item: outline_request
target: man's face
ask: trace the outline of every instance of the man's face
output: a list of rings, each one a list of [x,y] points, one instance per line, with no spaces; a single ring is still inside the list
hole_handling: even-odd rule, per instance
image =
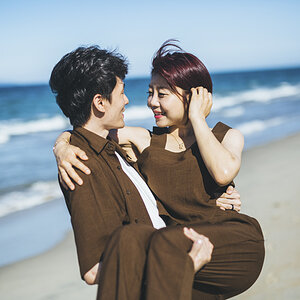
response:
[[[111,129],[115,129],[124,127],[125,123],[124,122],[124,115],[125,107],[129,102],[128,98],[127,97],[124,92],[124,85],[123,81],[119,78],[117,76],[117,82],[115,87],[111,94],[111,101],[107,103],[107,107],[105,115],[106,115],[106,128],[110,130]]]

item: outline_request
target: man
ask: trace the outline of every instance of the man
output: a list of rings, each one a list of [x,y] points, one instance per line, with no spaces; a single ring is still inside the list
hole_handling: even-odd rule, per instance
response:
[[[93,176],[81,175],[85,183],[72,191],[61,186],[70,213],[75,239],[81,275],[89,285],[99,281],[99,286],[97,299],[155,299],[186,299],[191,298],[194,273],[210,261],[213,246],[207,238],[186,227],[183,233],[193,242],[181,244],[182,237],[176,241],[176,247],[165,241],[159,233],[168,220],[168,216],[162,216],[158,210],[154,196],[133,166],[123,150],[114,142],[107,137],[110,130],[124,127],[123,113],[128,100],[124,92],[123,80],[127,72],[127,63],[121,55],[94,47],[81,47],[65,55],[53,69],[50,80],[51,89],[56,95],[57,103],[70,121],[74,128],[71,138],[71,144],[78,146],[85,151],[89,158],[86,164],[93,172]],[[160,268],[171,271],[171,276],[164,286],[155,275]],[[178,226],[178,235],[182,236],[183,228]],[[99,276],[99,261],[101,261],[101,271]]]

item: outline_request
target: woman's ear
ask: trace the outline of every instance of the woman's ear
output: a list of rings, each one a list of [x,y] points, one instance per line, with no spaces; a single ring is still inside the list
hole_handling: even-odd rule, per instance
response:
[[[95,108],[100,112],[104,113],[105,111],[106,106],[105,105],[107,100],[101,95],[100,94],[96,94],[93,98],[93,101],[92,102]]]

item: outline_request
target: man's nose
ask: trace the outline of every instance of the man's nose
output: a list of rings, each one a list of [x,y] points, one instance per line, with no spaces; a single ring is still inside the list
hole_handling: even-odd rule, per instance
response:
[[[125,94],[124,96],[125,100],[124,98],[125,102],[125,104],[126,106],[129,102],[129,100]]]

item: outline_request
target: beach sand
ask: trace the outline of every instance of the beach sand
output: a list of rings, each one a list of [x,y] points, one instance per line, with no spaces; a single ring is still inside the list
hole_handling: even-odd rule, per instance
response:
[[[300,252],[300,214],[298,210],[300,197],[300,193],[298,169],[300,165],[300,134],[291,137],[249,150],[244,153],[241,171],[235,181],[242,198],[242,212],[255,217],[261,224],[266,239],[266,257],[262,272],[256,283],[247,291],[233,299],[273,299],[300,299],[300,261],[298,257]],[[5,300],[22,299],[53,299],[57,300],[64,299],[96,299],[97,286],[88,286],[80,278],[73,237],[70,232],[63,242],[47,252],[33,258],[0,268],[0,298]]]

